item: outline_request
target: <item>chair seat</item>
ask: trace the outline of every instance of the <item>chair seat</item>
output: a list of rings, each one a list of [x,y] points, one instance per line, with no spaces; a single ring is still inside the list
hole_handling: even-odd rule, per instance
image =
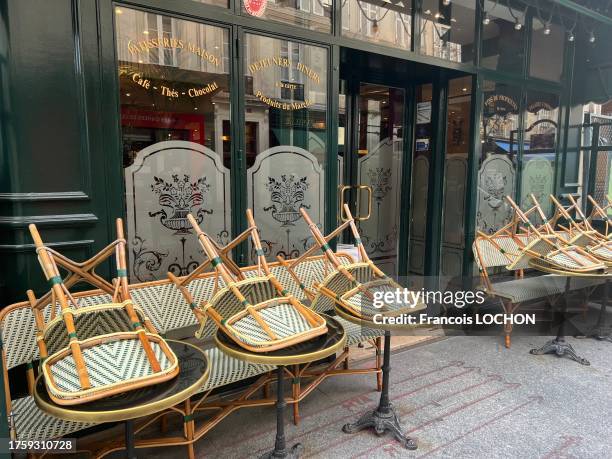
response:
[[[612,260],[612,243],[607,243],[602,245],[590,247],[587,250],[595,256],[601,259],[608,261]]]
[[[333,317],[341,324],[347,337],[347,346],[358,344],[384,335],[384,330],[367,327],[362,326],[338,316]]]
[[[16,431],[17,440],[48,440],[68,435],[73,433],[95,425],[94,423],[86,423],[63,420],[47,414],[38,408],[32,396],[12,400],[12,409],[14,426]]]
[[[342,300],[353,308],[357,314],[364,318],[371,319],[374,315],[379,314],[386,316],[392,316],[410,312],[414,306],[411,302],[404,302],[401,296],[399,302],[383,302],[378,307],[370,296],[376,299],[378,295],[382,299],[387,292],[395,293],[397,286],[396,284],[382,280],[378,280],[363,285],[369,293],[369,296],[359,290],[353,289],[342,295]]]
[[[177,364],[176,359],[170,359],[160,344],[149,337],[150,343],[161,369],[160,373],[154,373],[142,344],[135,333],[132,338],[124,339],[114,336],[110,341],[88,347],[86,342],[81,345],[83,357],[92,388],[87,390],[87,396],[105,391],[111,386],[116,388],[123,383],[145,382],[148,377],[158,376],[149,383],[160,382],[159,378],[167,375],[164,380],[170,378]],[[74,399],[81,398],[86,395],[81,387],[73,354],[69,352],[62,356],[60,352],[51,356],[43,362],[43,370],[46,375],[51,375],[56,387],[46,384],[51,396],[60,399]]]
[[[314,330],[305,317],[292,305],[282,300],[279,300],[266,307],[257,310],[257,312],[276,337],[277,340],[281,340],[286,339],[306,333]],[[272,340],[262,327],[250,313],[237,320],[233,320],[235,316],[227,321],[228,327],[237,332],[234,336],[242,342],[251,346],[261,347],[269,344]],[[237,315],[242,315],[242,312]]]
[[[492,287],[492,291],[487,292],[493,295],[503,297],[508,299],[514,303],[519,303],[536,299],[559,295],[565,292],[566,277],[552,274],[526,278],[503,282],[494,283]],[[595,278],[572,278],[570,281],[570,290],[575,290],[592,286],[599,284],[603,280]]]
[[[209,377],[199,392],[206,391],[230,384],[272,371],[277,368],[271,365],[257,364],[251,363],[238,359],[232,357],[224,353],[217,348],[213,348],[206,351],[210,367]]]

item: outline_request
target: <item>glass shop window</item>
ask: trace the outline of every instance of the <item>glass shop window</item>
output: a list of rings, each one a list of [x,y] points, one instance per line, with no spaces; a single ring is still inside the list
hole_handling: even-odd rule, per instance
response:
[[[290,25],[294,25],[308,29],[323,32],[331,32],[332,4],[332,0],[242,0],[242,10],[244,14]]]
[[[270,260],[275,260],[277,255],[296,257],[313,243],[310,232],[299,211],[303,206],[316,224],[323,225],[325,205],[325,164],[327,152],[328,50],[324,48],[286,40],[251,34],[246,34],[244,57],[245,78],[252,86],[252,95],[247,95],[245,100],[247,185],[247,206],[252,209],[260,231],[264,249]]]
[[[530,61],[530,76],[547,80],[559,82],[562,75],[565,40],[565,33],[563,28],[556,24],[548,24],[534,17],[532,24],[531,48]]]
[[[523,148],[521,174],[521,207],[527,208],[533,205],[530,195],[533,193],[548,216],[552,215],[553,205],[548,196],[554,193],[554,178],[556,158],[556,150],[558,139],[559,96],[555,94],[549,94],[538,91],[529,91],[527,95],[527,102],[525,108],[523,135]]]
[[[421,21],[419,30],[421,43],[420,50],[422,54],[436,57],[456,62],[473,62],[474,54],[475,11],[476,5],[475,0],[454,0],[446,5],[440,0],[423,0],[421,10]]]
[[[470,147],[472,88],[472,78],[468,76],[450,80],[448,84],[446,151],[444,162],[444,181],[442,227],[441,261],[440,274],[445,277],[457,279],[462,273],[465,238],[464,229],[468,167],[468,158]]]
[[[391,46],[403,49],[410,49],[411,45],[412,4],[411,0],[402,0],[391,2],[384,2],[369,0],[342,0],[342,32],[344,36]]]
[[[195,268],[201,260],[199,247],[187,218],[189,213],[195,216],[203,230],[222,244],[229,239],[231,229],[230,182],[230,115],[229,35],[226,29],[121,7],[116,9],[116,36],[117,68],[119,76],[121,122],[129,252],[129,276],[134,281],[147,281],[165,277],[168,271],[183,276]]]
[[[482,35],[482,43],[481,66],[508,73],[521,74],[523,69],[525,36],[525,10],[510,8],[500,1],[484,0]]]
[[[476,225],[477,229],[491,235],[509,222],[512,216],[512,209],[504,199],[507,195],[515,197],[516,174],[519,150],[518,140],[520,88],[492,81],[485,81],[483,87],[484,94],[480,130],[481,147],[479,158],[477,207]]]

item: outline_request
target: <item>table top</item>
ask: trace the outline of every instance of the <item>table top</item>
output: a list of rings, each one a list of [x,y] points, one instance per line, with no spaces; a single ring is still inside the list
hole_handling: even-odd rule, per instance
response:
[[[606,270],[602,273],[580,273],[564,271],[541,260],[534,258],[529,261],[529,266],[537,270],[548,273],[553,274],[570,277],[580,277],[601,278],[612,277],[612,268],[608,266],[604,269]]]
[[[207,380],[210,369],[208,359],[204,351],[193,345],[173,340],[166,340],[168,344],[175,354],[177,358],[180,370],[178,375],[172,380],[94,401],[77,405],[58,405],[50,399],[42,375],[37,378],[34,393],[35,402],[42,411],[62,419],[79,422],[114,422],[132,419],[156,413],[181,403],[197,392]]]
[[[397,330],[405,330],[411,328],[418,328],[420,325],[391,324],[381,324],[355,316],[337,304],[335,306],[335,310],[338,315],[346,320],[361,326],[375,329],[379,329],[388,331]],[[427,305],[421,303],[416,307],[403,314],[409,315],[417,313],[426,309]]]
[[[342,326],[338,320],[325,314],[320,314],[326,319],[327,325],[327,333],[318,337],[281,349],[274,351],[258,353],[249,351],[241,347],[225,334],[222,330],[218,330],[215,336],[215,342],[218,348],[223,352],[235,358],[253,363],[259,363],[277,365],[292,365],[311,362],[324,358],[334,353],[339,349],[343,348],[346,342],[347,336]]]

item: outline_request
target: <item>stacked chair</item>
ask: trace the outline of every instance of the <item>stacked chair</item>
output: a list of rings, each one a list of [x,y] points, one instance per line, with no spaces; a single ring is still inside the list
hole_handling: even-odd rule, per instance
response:
[[[612,239],[612,221],[608,215],[608,210],[612,208],[612,201],[610,197],[606,197],[606,204],[602,207],[591,195],[587,195],[589,201],[592,207],[592,211],[587,220],[590,225],[596,220],[602,220],[604,225],[604,231],[602,231],[602,234],[609,239]]]
[[[571,195],[568,196],[571,206],[565,207],[552,195],[549,197],[554,204],[556,209],[554,219],[557,223],[560,217],[564,218],[569,226],[569,228],[564,228],[570,237],[569,242],[583,247],[589,253],[609,266],[612,264],[612,240],[595,230],[582,211],[579,205]],[[571,211],[575,213],[581,222],[576,221],[571,215]]]
[[[38,330],[37,341],[41,358],[41,369],[50,398],[55,402],[62,405],[80,404],[163,382],[174,378],[179,372],[177,358],[162,337],[157,334],[154,328],[141,309],[132,302],[128,288],[123,227],[121,219],[116,220],[118,239],[87,261],[78,264],[44,244],[35,225],[29,225],[40,264],[51,289],[38,300],[31,291],[27,292]],[[113,297],[109,304],[81,305],[68,289],[81,282],[97,287]],[[112,255],[116,258],[117,278],[110,283],[95,272],[95,268]],[[62,278],[59,267],[68,272],[66,277]]]
[[[324,236],[302,207],[300,211],[310,230],[315,240],[315,247],[320,248],[332,266],[332,270],[321,282],[314,285],[309,294],[311,298],[311,307],[317,310],[333,309],[336,304],[346,312],[370,323],[375,315],[383,316],[396,316],[411,311],[415,305],[397,303],[393,304],[385,303],[376,306],[374,299],[374,293],[394,292],[402,287],[388,277],[370,260],[364,247],[348,205],[344,204],[344,210],[348,219],[328,236]],[[340,234],[347,228],[351,230],[361,261],[344,264],[329,246],[329,241]],[[285,265],[301,284],[296,269],[302,259],[299,258]]]
[[[499,300],[503,309],[506,314],[513,314],[524,304],[537,300],[545,299],[552,305],[558,301],[564,292],[564,285],[555,274],[548,274],[535,277],[524,277],[525,270],[532,268],[534,263],[539,263],[545,266],[555,267],[564,272],[570,270],[584,274],[601,272],[605,268],[604,264],[581,247],[569,243],[571,236],[567,230],[555,231],[536,201],[532,208],[522,211],[509,196],[507,200],[514,210],[513,216],[510,222],[491,235],[478,231],[473,244],[474,257],[479,271],[481,283],[480,287],[490,296]],[[508,349],[511,345],[512,323],[504,324],[505,345]],[[501,273],[512,272],[513,278],[509,279]],[[539,218],[543,223],[538,226],[532,222]]]
[[[534,195],[532,193],[531,198],[534,204],[530,210],[534,210],[543,222],[539,229],[509,196],[506,199],[513,208],[518,219],[525,225],[524,232],[529,238],[529,242],[520,248],[520,254],[514,262],[510,264],[510,269],[515,265],[522,265],[526,260],[534,264],[555,269],[562,273],[586,274],[591,273],[596,274],[603,273],[606,265],[580,245],[576,245],[576,240],[569,241],[555,232]],[[586,236],[579,233],[578,238],[582,239]]]
[[[259,276],[243,278],[226,266],[219,252],[210,239],[199,227],[195,219],[190,215],[189,220],[194,229],[211,265],[224,284],[210,300],[194,307],[202,325],[201,330],[205,325],[208,318],[238,345],[251,352],[267,352],[284,348],[319,336],[327,332],[325,319],[295,299],[270,272],[251,212],[247,209],[247,217],[250,229],[243,233],[250,237],[255,250]],[[228,258],[224,249],[224,258]]]

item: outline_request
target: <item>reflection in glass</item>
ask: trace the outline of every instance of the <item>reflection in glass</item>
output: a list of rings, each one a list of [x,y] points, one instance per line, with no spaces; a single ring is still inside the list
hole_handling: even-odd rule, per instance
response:
[[[446,148],[444,171],[444,182],[442,228],[441,275],[456,278],[461,276],[465,241],[464,232],[465,207],[469,144],[471,124],[471,103],[472,77],[463,77],[449,81],[448,94]]]
[[[189,212],[195,216],[204,230],[220,242],[228,241],[231,225],[229,189],[230,140],[229,131],[229,37],[228,30],[126,8],[116,8],[116,44],[120,90],[123,163],[125,169],[130,277],[136,281],[147,281],[164,277],[169,270],[179,276],[192,271],[200,260],[198,245],[187,219]]]
[[[565,37],[564,29],[560,26],[555,24],[548,24],[549,34],[543,33],[546,25],[534,18],[532,25],[530,64],[530,76],[553,81],[560,81],[562,72]]]
[[[520,88],[491,81],[485,81],[481,123],[480,127],[481,149],[479,160],[477,211],[476,228],[488,234],[494,233],[510,221],[512,214],[512,209],[504,200],[507,195],[515,197],[515,187],[517,156],[519,149],[516,143],[518,126]]]
[[[245,14],[269,20],[302,27],[312,30],[323,32],[331,32],[332,0],[242,0],[242,9]]]
[[[437,57],[456,62],[472,62],[474,57],[475,4],[475,0],[454,0],[447,5],[437,0],[424,0],[422,4],[420,32],[421,42],[421,54]]]
[[[337,0],[342,2],[342,35],[349,37],[378,43],[410,50],[411,40],[412,9],[410,0],[389,1],[357,0]]]
[[[525,115],[523,136],[524,142],[521,177],[521,204],[525,209],[533,205],[530,195],[533,193],[542,206],[543,210],[550,216],[552,209],[552,204],[548,196],[554,192],[554,178],[558,125],[559,96],[539,91],[527,92],[527,101]]]
[[[247,34],[245,45],[245,78],[246,86],[253,89],[246,96],[246,145],[248,205],[253,211],[261,233],[264,249],[272,261],[278,254],[287,257],[295,257],[312,243],[310,232],[302,220],[299,210],[302,206],[307,209],[313,221],[320,225],[324,223],[324,201],[325,193],[324,168],[327,149],[327,78],[328,58],[326,49],[301,43],[256,35]]]
[[[482,30],[482,45],[481,66],[505,72],[520,74],[523,69],[525,33],[524,20],[524,11],[509,8],[500,1],[484,0],[484,16]],[[521,28],[517,28],[517,23],[521,24]]]

